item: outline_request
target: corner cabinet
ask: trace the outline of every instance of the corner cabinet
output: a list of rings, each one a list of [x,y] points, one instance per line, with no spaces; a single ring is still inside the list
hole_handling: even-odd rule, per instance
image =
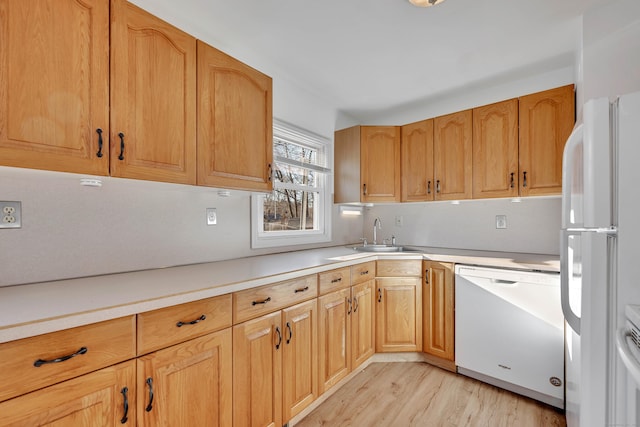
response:
[[[334,145],[335,157],[334,173],[335,181],[334,203],[363,202],[369,203],[380,202],[400,202],[400,126],[357,126],[336,132]]]
[[[402,126],[401,131],[401,151],[402,179],[401,200],[404,202],[433,201],[435,196],[434,163],[433,119],[426,120]]]
[[[562,87],[528,95],[519,98],[519,122],[520,126],[519,143],[520,195],[525,196],[532,196],[554,194],[560,194],[562,190],[562,161],[564,146],[573,128],[575,120],[575,97],[573,84]]]
[[[455,371],[454,332],[454,275],[453,264],[433,261],[423,261],[424,272],[423,281],[424,285],[423,290],[423,352],[438,359],[428,359],[441,367]]]
[[[272,129],[272,79],[267,76],[218,50],[198,40],[197,45],[197,61],[198,77],[197,81],[198,127],[198,152],[197,181],[198,185],[261,191],[272,191],[271,173],[273,152]]]
[[[518,99],[513,99],[473,109],[473,185],[472,193],[474,199],[483,198],[512,197],[519,195],[518,175]]]
[[[89,0],[81,2],[73,0],[20,0],[0,0],[0,115],[0,165],[100,175],[109,175],[109,2],[105,0]],[[98,128],[102,133],[102,149],[99,143]]]
[[[445,200],[468,199],[472,197],[472,134],[473,130],[471,109],[460,112],[434,118],[434,168],[435,190],[435,200]]]
[[[422,299],[421,276],[421,260],[378,260],[376,268],[376,286],[377,290],[376,301],[376,352],[411,352],[422,351]]]

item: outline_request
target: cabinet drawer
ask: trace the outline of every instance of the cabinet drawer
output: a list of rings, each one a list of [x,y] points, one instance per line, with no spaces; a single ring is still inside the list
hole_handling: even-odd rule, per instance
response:
[[[317,275],[312,275],[301,278],[233,293],[233,323],[236,324],[291,305],[313,298],[317,297]]]
[[[375,278],[375,274],[376,270],[375,261],[372,261],[360,264],[351,266],[351,281],[352,285],[354,285],[365,282],[371,279]]]
[[[152,351],[163,348],[231,326],[232,322],[232,298],[230,294],[220,296],[178,305],[145,313],[138,314],[138,344],[137,351],[138,355],[146,354]]]
[[[349,266],[344,268],[324,272],[319,274],[319,294],[322,295],[337,290],[351,286],[351,278]]]
[[[136,329],[135,315],[112,320],[0,344],[0,376],[2,383],[0,390],[0,401],[99,369],[135,357]]]
[[[377,260],[377,266],[376,277],[398,277],[411,276],[422,277],[422,270],[421,268],[422,264],[421,260]]]

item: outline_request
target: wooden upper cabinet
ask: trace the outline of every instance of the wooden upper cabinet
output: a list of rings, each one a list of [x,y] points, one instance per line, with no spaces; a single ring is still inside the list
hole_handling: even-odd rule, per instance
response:
[[[87,0],[82,2],[74,0],[0,0],[0,107],[0,165],[102,175],[109,175],[109,3],[104,0]],[[103,142],[102,157],[98,157],[99,141],[97,129],[101,129]]]
[[[433,131],[433,119],[429,119],[422,121],[406,125],[401,127],[401,149],[402,183],[401,200],[404,202],[409,201],[429,201],[434,200],[434,170],[433,166],[434,162]]]
[[[472,110],[467,110],[434,118],[434,160],[435,200],[445,200],[466,199],[472,197]]]
[[[522,196],[557,194],[562,192],[562,160],[564,145],[573,128],[575,120],[575,98],[573,85],[566,86],[525,96],[519,98],[519,121],[520,127],[519,146],[520,192]]]
[[[272,107],[272,79],[267,76],[201,41],[197,41],[198,61],[197,65],[198,113],[198,166],[197,181],[198,185],[265,191],[272,191],[272,182],[270,178],[273,152]]]
[[[400,140],[401,132],[399,126],[356,126],[335,132],[335,162],[334,166],[335,186],[334,203],[365,202],[400,202]]]
[[[196,39],[124,0],[113,0],[111,13],[111,128],[110,132],[111,154],[111,176],[190,184],[196,184]]]
[[[505,101],[472,109],[473,111],[473,198],[513,197],[518,195],[518,99],[512,99]]]
[[[360,161],[362,192],[361,202],[387,202],[400,201],[400,126],[363,126],[361,130],[361,156]]]

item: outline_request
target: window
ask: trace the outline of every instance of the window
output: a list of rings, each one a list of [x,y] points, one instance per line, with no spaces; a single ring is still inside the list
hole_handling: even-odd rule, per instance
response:
[[[252,199],[252,247],[257,248],[326,242],[331,241],[331,171],[330,167],[331,153],[330,142],[324,138],[280,121],[274,120],[273,131],[273,192],[268,194],[253,194]]]

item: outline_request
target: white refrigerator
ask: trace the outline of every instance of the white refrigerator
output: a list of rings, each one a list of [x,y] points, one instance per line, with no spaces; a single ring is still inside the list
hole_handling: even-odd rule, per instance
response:
[[[635,381],[636,369],[640,380],[640,351],[635,350],[629,331],[626,314],[634,311],[635,305],[640,305],[640,92],[622,96],[612,103],[606,98],[587,101],[584,106],[582,123],[577,124],[565,147],[563,162],[563,185],[561,247],[561,274],[562,306],[565,319],[565,390],[567,427],[640,426],[638,405],[640,384]]]

